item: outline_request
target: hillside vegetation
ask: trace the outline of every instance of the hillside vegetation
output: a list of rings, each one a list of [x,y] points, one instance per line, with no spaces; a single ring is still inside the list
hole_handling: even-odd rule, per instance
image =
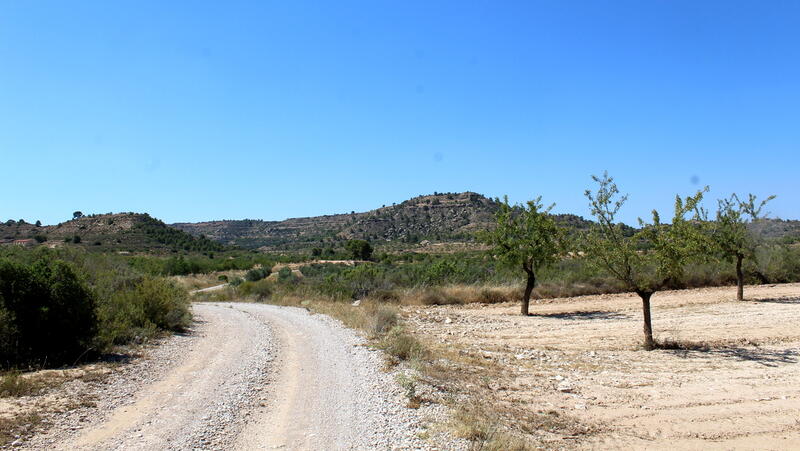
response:
[[[172,226],[197,236],[203,236],[228,244],[233,244],[248,248],[262,248],[266,250],[304,250],[314,247],[337,247],[340,243],[353,239],[362,239],[386,246],[415,244],[426,241],[437,242],[473,241],[475,232],[491,225],[499,204],[495,201],[474,192],[458,193],[439,193],[415,197],[398,204],[386,206],[365,212],[289,219],[283,221],[243,220],[225,220],[194,223],[177,223]],[[556,221],[575,230],[585,230],[590,223],[578,215],[556,215]]]
[[[67,245],[77,245],[99,250],[166,252],[176,251],[195,252],[217,252],[225,250],[225,246],[218,242],[210,240],[202,236],[194,236],[175,228],[171,227],[147,214],[131,213],[107,214],[83,216],[56,225],[46,226],[38,226],[21,220],[17,221],[10,220],[0,225],[0,238],[7,240],[31,238],[52,248]]]
[[[172,226],[198,237],[202,236],[225,244],[266,251],[295,251],[306,252],[314,248],[337,248],[350,239],[363,239],[388,250],[394,249],[398,250],[407,249],[420,243],[475,243],[474,232],[493,227],[495,214],[499,207],[498,201],[473,192],[458,193],[441,193],[419,196],[400,203],[364,212],[289,219],[282,221],[246,220],[224,220],[193,223],[177,223]],[[800,220],[765,219],[759,223],[757,232],[764,237],[788,244],[800,241]],[[557,214],[553,216],[558,225],[567,229],[573,235],[588,230],[593,222],[573,214]],[[626,235],[632,235],[637,229],[624,225]]]

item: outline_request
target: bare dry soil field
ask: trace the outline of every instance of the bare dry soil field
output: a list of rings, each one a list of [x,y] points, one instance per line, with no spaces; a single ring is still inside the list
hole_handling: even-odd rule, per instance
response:
[[[480,403],[520,419],[525,412],[555,415],[575,422],[570,428],[532,431],[519,426],[514,432],[526,434],[547,448],[636,449],[800,449],[800,283],[745,287],[746,302],[735,302],[735,288],[714,288],[656,293],[653,298],[653,326],[657,339],[678,341],[685,349],[645,351],[639,349],[642,337],[640,299],[633,294],[593,296],[545,300],[532,305],[530,317],[519,316],[517,304],[405,307],[404,317],[416,334],[431,345],[468,359],[481,360],[494,370],[480,380]]]

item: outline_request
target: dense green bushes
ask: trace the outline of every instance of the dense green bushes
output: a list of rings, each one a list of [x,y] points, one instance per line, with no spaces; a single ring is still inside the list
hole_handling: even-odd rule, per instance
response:
[[[270,268],[261,267],[259,268],[254,268],[248,271],[245,275],[245,280],[251,282],[255,282],[265,278],[270,275]]]
[[[17,249],[3,249],[0,255],[0,367],[71,364],[79,359],[105,351],[112,345],[149,337],[163,330],[180,330],[188,326],[191,319],[187,292],[168,279],[142,274],[135,270],[122,258],[76,250],[52,250],[40,248],[32,251]]]
[[[225,246],[218,242],[209,239],[204,236],[195,237],[181,230],[167,226],[161,221],[144,214],[140,222],[135,225],[135,229],[142,231],[144,234],[162,244],[172,247],[172,249],[198,252],[221,251],[225,249]]]
[[[312,290],[339,299],[359,299],[367,296],[378,299],[397,299],[396,289],[421,289],[426,291],[424,303],[443,304],[459,302],[436,287],[457,285],[492,286],[517,286],[521,280],[519,272],[498,264],[479,251],[436,255],[428,254],[383,255],[380,263],[368,263],[351,266],[331,264],[311,264],[301,268],[304,278],[291,284],[278,284],[282,290]],[[565,258],[540,272],[541,283],[534,292],[538,297],[557,297],[620,292],[625,290],[618,281],[589,264],[582,258]],[[746,279],[748,283],[771,283],[800,281],[800,248],[773,246],[760,249],[755,262],[746,267]],[[671,282],[670,288],[686,288],[734,284],[736,277],[734,268],[723,262],[708,262],[689,266],[683,278]],[[475,298],[492,302],[505,296],[484,290],[476,292]]]
[[[55,364],[66,363],[76,359],[91,346],[97,327],[94,295],[69,264],[62,261],[39,260],[31,264],[17,263],[3,258],[0,262],[0,337],[0,362],[5,365],[18,362],[45,361]]]
[[[280,259],[267,254],[249,253],[237,253],[230,255],[205,256],[195,255],[165,257],[153,256],[135,256],[127,257],[127,260],[132,267],[141,272],[152,275],[183,275],[235,270],[248,270],[259,264],[262,268],[270,268]]]
[[[150,336],[159,330],[182,331],[190,324],[189,302],[186,292],[167,279],[145,276],[127,289],[116,292],[106,300],[99,303],[98,314],[101,325],[97,339],[102,346],[120,344]]]

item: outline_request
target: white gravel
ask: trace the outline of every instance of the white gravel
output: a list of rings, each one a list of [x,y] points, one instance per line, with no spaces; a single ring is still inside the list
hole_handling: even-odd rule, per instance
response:
[[[447,439],[441,434],[424,434],[437,438],[425,440],[421,438],[428,424],[445,420],[445,408],[435,404],[416,409],[407,408],[404,392],[391,372],[385,372],[382,354],[365,346],[365,339],[328,316],[310,314],[305,309],[241,303],[204,303],[193,306],[198,323],[190,335],[173,337],[149,353],[149,357],[127,365],[95,390],[97,407],[76,409],[52,420],[57,424],[50,432],[25,442],[21,446],[34,449],[242,449],[406,450],[465,449],[465,442]]]

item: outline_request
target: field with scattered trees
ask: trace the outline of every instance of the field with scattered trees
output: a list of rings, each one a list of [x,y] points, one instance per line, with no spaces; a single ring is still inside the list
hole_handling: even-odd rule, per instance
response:
[[[676,198],[672,215],[664,218],[655,212],[632,227],[617,220],[628,199],[606,173],[585,194],[593,218],[551,214],[553,207],[539,197],[519,206],[471,193],[426,195],[369,212],[274,222],[229,221],[171,226],[142,213],[86,215],[76,210],[71,220],[50,227],[21,220],[3,223],[4,246],[0,247],[0,359],[8,385],[16,383],[19,372],[48,367],[66,367],[128,353],[130,347],[191,326],[191,301],[239,301],[297,305],[333,316],[366,333],[394,362],[414,367],[418,378],[408,386],[444,387],[449,394],[427,400],[451,405],[457,413],[456,433],[487,449],[525,449],[569,437],[579,444],[635,443],[644,437],[685,437],[646,430],[636,437],[600,434],[608,424],[622,427],[624,414],[591,409],[590,421],[580,412],[569,412],[607,404],[624,410],[629,395],[652,401],[640,392],[611,392],[599,387],[622,387],[619,376],[590,382],[593,371],[610,371],[607,362],[617,362],[635,373],[636,384],[661,384],[669,369],[659,367],[660,376],[644,381],[638,372],[655,361],[642,350],[652,351],[690,372],[703,368],[684,359],[726,367],[731,377],[753,377],[734,362],[752,358],[782,368],[797,361],[787,347],[797,339],[783,329],[748,331],[745,322],[759,323],[752,315],[775,315],[794,322],[800,278],[800,251],[797,221],[781,221],[766,217],[770,200],[734,194],[709,207],[708,188]],[[469,400],[493,398],[495,409],[470,402],[452,406],[447,395]],[[13,240],[34,239],[35,246],[15,246]],[[661,409],[672,402],[664,392]],[[410,405],[423,400],[412,393]],[[579,381],[585,388],[566,387]]]

